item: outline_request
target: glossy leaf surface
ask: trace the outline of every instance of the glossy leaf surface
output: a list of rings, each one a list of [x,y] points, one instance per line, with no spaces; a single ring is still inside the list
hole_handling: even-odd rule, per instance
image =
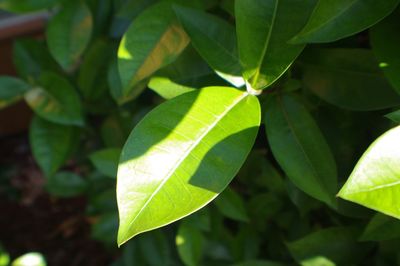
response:
[[[367,0],[319,0],[306,26],[301,31],[292,41],[298,43],[310,43],[331,42],[352,35],[368,28],[392,12],[398,4],[400,0],[387,0],[383,1]]]
[[[311,90],[321,98],[326,101],[342,108],[361,111],[377,110],[395,106],[400,104],[400,99],[384,76],[378,64],[371,51],[362,49],[312,49],[304,53],[300,59],[300,65],[303,71],[303,82],[307,88]]]
[[[16,78],[9,76],[1,76],[0,79],[0,109],[4,108],[12,104],[21,99],[24,95],[31,87],[29,84],[17,78]]]
[[[213,199],[223,190],[236,174],[247,156],[254,142],[260,121],[260,108],[257,98],[241,91],[226,87],[208,87],[201,90],[184,94],[162,104],[148,114],[134,129],[123,149],[118,170],[117,195],[120,217],[120,225],[118,239],[120,245],[139,233],[163,226],[190,214],[204,206]]]
[[[400,196],[400,126],[390,130],[377,139],[368,149],[360,159],[346,183],[340,191],[338,195],[342,198],[362,205],[372,209],[376,210],[393,217],[400,218],[400,211],[397,204]]]
[[[25,99],[29,106],[33,109],[36,114],[45,119],[52,122],[67,125],[84,125],[81,103],[78,95],[70,83],[62,77],[52,73],[48,72],[41,75],[39,83],[40,85],[29,90],[25,95]]]
[[[89,7],[82,1],[66,1],[62,7],[60,12],[55,15],[51,20],[47,28],[47,41],[50,53],[62,67],[64,69],[68,70],[75,65],[84,51],[90,40],[93,26],[93,20]]]
[[[263,89],[269,86],[277,80],[288,68],[303,49],[305,45],[295,45],[286,43],[306,24],[308,18],[312,11],[316,1],[312,0],[296,1],[298,0],[241,0],[235,2],[236,29],[237,31],[240,60],[243,67],[243,75],[252,88],[257,89]]]
[[[331,206],[335,207],[336,203],[335,198],[335,194],[337,190],[337,174],[336,165],[330,149],[325,139],[316,123],[307,110],[296,98],[290,95],[277,95],[269,98],[266,104],[265,121],[267,137],[274,155],[276,159],[287,175],[295,185],[309,195],[326,203]]]
[[[395,89],[400,94],[400,24],[400,9],[399,9],[391,15],[380,23],[373,27],[370,32],[370,37],[371,43],[373,50],[379,61],[379,65]]]
[[[110,149],[105,149],[98,151],[95,152],[90,155],[90,159],[98,171],[105,175],[109,177],[115,178],[117,174],[118,163],[121,152],[121,150],[117,148],[108,148]]]
[[[191,39],[192,44],[203,58],[217,74],[235,86],[240,87],[244,85],[244,81],[241,75],[241,68],[237,52],[236,37],[234,27],[222,19],[198,10],[181,7],[174,7],[178,17]]]
[[[141,81],[145,79],[159,69],[174,61],[189,43],[189,39],[177,20],[175,15],[169,3],[165,2],[151,6],[147,9],[136,18],[130,26],[128,30],[124,35],[119,47],[118,54],[118,68],[122,83],[123,93],[125,95],[129,94],[130,90]]]
[[[72,146],[73,148],[77,140],[77,133],[75,128],[70,126],[61,125],[49,122],[37,116],[32,119],[32,121],[29,133],[30,143],[33,155],[35,159],[46,176],[52,176],[66,160],[70,154]]]

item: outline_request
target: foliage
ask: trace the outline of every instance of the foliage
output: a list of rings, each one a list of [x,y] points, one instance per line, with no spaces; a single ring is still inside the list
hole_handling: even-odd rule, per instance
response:
[[[14,48],[14,61],[20,78],[0,76],[0,109],[24,99],[35,114],[29,132],[32,152],[46,179],[48,192],[57,197],[84,195],[88,198],[88,215],[96,218],[91,235],[113,250],[117,244],[122,245],[122,256],[112,265],[293,265],[395,265],[400,263],[397,250],[389,247],[400,240],[399,212],[400,184],[400,110],[400,55],[399,0],[376,1],[372,0],[337,1],[309,0],[197,0],[193,1],[173,0],[45,0],[25,1],[1,0],[0,7],[15,12],[25,12],[46,9],[52,14],[43,40],[16,40]]]

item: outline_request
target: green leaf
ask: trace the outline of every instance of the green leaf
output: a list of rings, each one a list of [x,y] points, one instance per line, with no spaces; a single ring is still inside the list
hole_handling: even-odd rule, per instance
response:
[[[185,93],[190,92],[196,90],[193,88],[177,84],[170,79],[165,77],[153,77],[150,81],[148,85],[148,87],[165,99],[171,99]]]
[[[152,266],[167,265],[171,265],[171,253],[170,246],[164,233],[160,231],[154,231],[149,233],[141,235],[137,240],[138,240],[140,252],[144,259],[145,263],[141,264]]]
[[[90,40],[92,31],[93,21],[90,9],[88,7],[83,1],[64,1],[64,5],[62,6],[61,11],[54,16],[50,21],[48,25],[46,34],[47,36],[47,41],[50,52],[57,62],[66,70],[73,68],[86,48]]]
[[[249,85],[254,89],[263,89],[269,86],[277,80],[290,66],[295,59],[302,51],[305,45],[294,45],[286,43],[305,25],[310,14],[315,4],[316,0],[306,0],[302,1],[292,0],[241,0],[235,2],[236,26],[240,59],[243,69],[243,75]]]
[[[179,255],[184,264],[188,266],[194,266],[198,265],[201,260],[203,253],[204,244],[205,240],[203,235],[200,230],[186,222],[182,222],[179,227],[176,237],[176,243]]]
[[[400,0],[387,0],[383,1],[367,0],[319,0],[306,26],[302,29],[300,33],[292,39],[292,42],[297,43],[313,43],[330,42],[338,40],[342,38],[347,37],[362,31],[370,27],[392,12],[398,4]]]
[[[400,195],[400,164],[398,163],[400,160],[400,126],[390,130],[377,139],[367,150],[360,159],[347,181],[338,194],[342,198],[354,202],[396,218],[400,219],[400,210],[397,206],[397,202]]]
[[[90,155],[90,159],[91,161],[99,172],[109,177],[115,178],[117,174],[118,164],[119,158],[121,153],[121,149],[113,148],[108,148],[110,149],[105,149],[98,151],[95,152]]]
[[[36,40],[30,39],[19,39],[14,42],[13,51],[13,62],[16,69],[20,77],[30,81],[37,79],[43,71],[47,71],[58,72],[59,68],[58,64],[55,61],[50,54],[44,42]]]
[[[303,84],[308,88],[325,101],[342,108],[361,111],[366,111],[382,109],[395,106],[400,104],[400,97],[395,92],[383,75],[371,51],[362,49],[312,49],[306,51],[300,59],[300,65],[303,71]]]
[[[31,253],[27,253],[16,258],[11,264],[11,266],[46,266],[47,264],[44,256],[40,253],[34,252],[29,252]]]
[[[400,110],[399,110],[392,112],[384,116],[386,117],[393,121],[394,122],[398,124],[400,124]]]
[[[286,264],[281,263],[272,261],[262,260],[249,260],[251,261],[246,261],[241,263],[235,264],[233,265],[236,266],[285,266]],[[319,265],[322,266],[326,266],[324,265]]]
[[[223,193],[222,193],[216,198],[215,203],[221,213],[227,217],[228,217],[235,220],[243,222],[248,222],[249,218],[246,211],[244,203],[241,197],[232,189],[228,187],[228,188],[225,189]]]
[[[30,128],[29,135],[30,143],[32,152],[35,159],[46,176],[52,176],[66,160],[70,154],[77,141],[78,137],[77,131],[74,127],[70,126],[61,125],[49,122],[37,116],[35,116],[32,121]]]
[[[260,121],[260,108],[257,98],[244,92],[226,87],[207,87],[198,91],[187,93],[172,99],[160,105],[146,116],[132,132],[122,151],[118,172],[117,196],[120,215],[120,224],[118,242],[119,246],[139,233],[163,226],[188,215],[201,208],[217,196],[230,182],[244,162],[254,142]]]
[[[178,17],[191,39],[192,44],[198,52],[203,58],[218,75],[238,88],[244,85],[244,81],[241,75],[241,68],[237,52],[236,41],[236,36],[234,27],[227,22],[220,18],[195,9],[180,7],[176,6],[174,9]]]
[[[91,230],[91,237],[96,240],[100,241],[106,245],[106,246],[113,247],[115,244],[117,231],[118,229],[118,215],[115,211],[110,213],[106,213],[101,215],[92,227]]]
[[[269,98],[266,104],[265,121],[267,137],[274,156],[287,175],[295,185],[309,195],[324,202],[333,207],[336,206],[335,194],[337,189],[337,174],[336,165],[330,149],[323,135],[314,120],[303,105],[294,97],[290,95],[277,95]]]
[[[21,80],[20,79],[9,76],[0,76],[0,109],[2,109],[20,100],[24,95],[31,87],[30,85]]]
[[[162,2],[152,6],[141,13],[133,22],[123,37],[118,50],[118,66],[123,88],[123,95],[128,95],[133,87],[143,80],[150,76],[159,69],[173,62],[189,43],[189,39],[184,31],[179,24],[169,3]]]
[[[309,260],[319,258],[326,262],[328,259],[339,265],[360,265],[360,259],[364,259],[365,252],[368,252],[368,245],[357,243],[357,239],[359,232],[358,228],[352,227],[332,227],[330,228],[324,229],[310,234],[300,239],[287,244],[289,250],[295,260],[302,265],[335,265],[333,264],[311,264]]]
[[[3,9],[12,12],[22,12],[20,13],[36,11],[42,9],[49,8],[61,1],[59,0],[17,0],[19,1],[13,0],[0,0],[0,9]]]
[[[391,15],[380,23],[373,27],[370,31],[370,38],[373,51],[377,57],[379,61],[379,65],[390,82],[400,95],[400,49],[399,51],[400,43],[400,21],[399,17],[400,13],[399,9]]]
[[[10,262],[10,257],[8,253],[4,248],[2,244],[0,242],[0,266],[8,266]]]
[[[54,175],[47,178],[46,188],[48,192],[52,195],[59,197],[72,197],[77,196],[85,192],[87,188],[87,182],[80,176],[72,172],[59,172]]]
[[[69,82],[69,81],[58,75],[50,72],[46,72],[41,75],[38,86],[31,89],[25,94],[25,99],[28,104],[36,114],[45,119],[52,122],[67,125],[75,125],[80,126],[84,124],[81,103],[78,95],[75,90]]]
[[[381,241],[393,239],[400,237],[400,221],[397,219],[378,213],[370,220],[370,221],[364,231],[359,240],[368,241]]]

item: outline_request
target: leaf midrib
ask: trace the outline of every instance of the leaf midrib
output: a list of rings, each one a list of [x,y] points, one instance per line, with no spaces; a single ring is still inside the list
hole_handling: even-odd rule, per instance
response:
[[[128,227],[129,229],[138,218],[154,197],[171,177],[176,170],[181,164],[188,156],[208,134],[236,105],[248,96],[248,92],[244,92],[239,96],[233,100],[233,102],[223,113],[219,115],[216,119],[200,136],[197,140],[192,143],[184,153],[182,157],[178,160],[168,173],[164,179],[157,187],[155,191],[151,194],[142,207],[136,215],[129,224]]]

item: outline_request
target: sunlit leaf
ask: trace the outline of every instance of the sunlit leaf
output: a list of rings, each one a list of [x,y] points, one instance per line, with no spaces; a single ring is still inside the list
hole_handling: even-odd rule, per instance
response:
[[[377,213],[370,221],[366,227],[364,231],[360,237],[360,240],[367,241],[381,241],[393,239],[400,237],[400,221],[392,217]]]
[[[172,99],[160,105],[146,116],[132,132],[122,151],[118,171],[117,194],[120,216],[120,224],[118,241],[120,245],[139,233],[163,226],[183,217],[203,207],[220,193],[232,179],[243,163],[251,148],[258,130],[260,115],[259,104],[257,98],[244,92],[226,87],[208,87],[198,91],[187,93]]]

